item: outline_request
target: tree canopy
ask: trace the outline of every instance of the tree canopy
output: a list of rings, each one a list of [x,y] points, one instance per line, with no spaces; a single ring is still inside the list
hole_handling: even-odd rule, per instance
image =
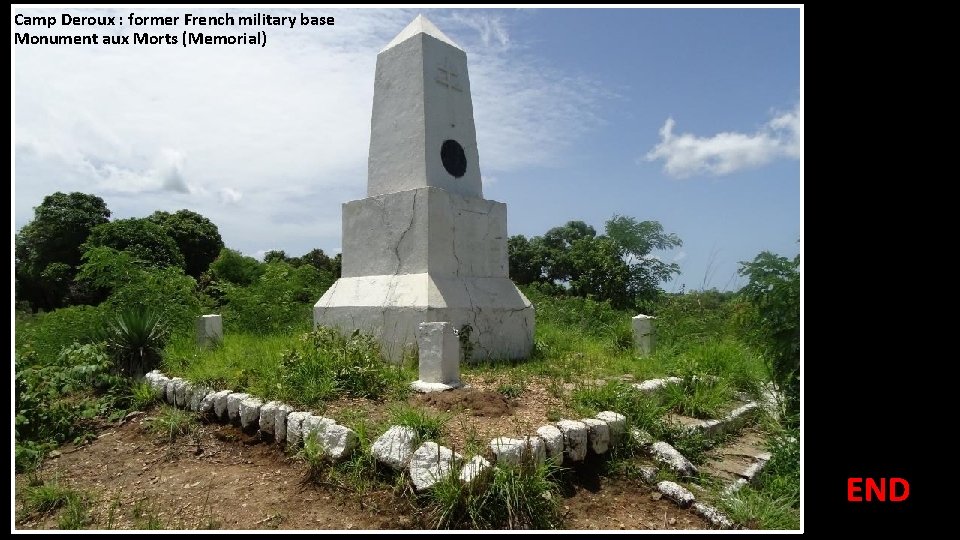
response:
[[[614,215],[605,225],[605,234],[599,236],[593,227],[582,221],[571,221],[562,226],[550,229],[543,235],[528,239],[521,234],[508,239],[511,278],[519,284],[546,283],[559,287],[572,295],[610,301],[616,307],[633,307],[640,301],[651,298],[659,292],[659,283],[680,272],[676,263],[666,263],[651,255],[654,250],[669,249],[683,244],[675,234],[665,233],[661,224],[655,221],[639,221],[630,217]]]
[[[217,258],[224,246],[222,239],[217,226],[207,218],[198,213],[186,209],[182,209],[172,214],[164,211],[157,211],[146,219],[164,228],[169,236],[174,240],[185,261],[185,273],[195,278],[199,277],[201,273],[207,271],[211,263]]]
[[[184,257],[173,238],[167,233],[167,229],[147,219],[137,218],[117,220],[99,225],[91,230],[89,236],[83,246],[84,251],[98,247],[108,247],[118,251],[126,251],[136,258],[159,268],[170,267],[184,268]]]
[[[70,292],[70,284],[81,259],[81,246],[93,228],[109,221],[110,211],[101,197],[77,192],[67,194],[57,192],[44,198],[41,204],[34,208],[34,218],[20,230],[15,239],[15,271],[17,286],[17,297],[30,303],[32,309],[51,309],[64,305]]]

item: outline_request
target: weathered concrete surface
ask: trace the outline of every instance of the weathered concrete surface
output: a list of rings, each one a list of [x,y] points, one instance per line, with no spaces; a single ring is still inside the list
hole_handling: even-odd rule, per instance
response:
[[[476,455],[463,466],[459,476],[460,480],[466,484],[473,482],[477,478],[481,476],[485,470],[489,469],[491,466],[490,462],[481,456]]]
[[[453,473],[456,462],[462,459],[460,455],[455,453],[449,448],[441,446],[429,440],[423,443],[413,454],[409,468],[410,477],[413,482],[415,490],[419,492],[429,488],[445,477]]]
[[[197,344],[203,348],[210,348],[215,346],[222,342],[223,338],[223,329],[222,316],[217,314],[210,314],[197,317],[195,326],[196,328],[196,336]]]
[[[213,398],[214,406],[213,411],[215,416],[223,421],[228,418],[228,396],[234,393],[230,390],[223,390],[214,393]]]
[[[427,383],[438,383],[452,386],[460,383],[459,369],[460,359],[460,342],[454,326],[447,322],[423,322],[418,327],[419,369],[419,381]]]
[[[655,317],[639,314],[632,318],[632,326],[634,345],[635,350],[642,355],[649,355],[654,352],[656,344],[656,332]]]
[[[499,437],[491,440],[489,446],[495,458],[497,465],[518,466],[525,463],[531,463],[538,466],[544,462],[546,457],[544,441],[538,437],[525,437],[520,439],[504,437]]]
[[[590,450],[599,455],[608,452],[610,441],[610,430],[606,423],[601,420],[594,418],[590,418],[581,420],[588,428],[588,443]]]
[[[277,406],[274,418],[274,437],[276,442],[281,443],[286,441],[287,437],[287,417],[294,410],[291,406],[282,403]]]
[[[192,388],[189,398],[188,409],[195,412],[201,412],[201,406],[206,396],[212,393],[212,389],[206,386],[194,385]]]
[[[596,418],[606,423],[609,429],[611,445],[619,442],[625,433],[626,425],[626,418],[624,415],[611,411],[604,411],[597,414]]]
[[[666,377],[666,378],[646,380],[640,383],[636,383],[631,385],[636,389],[646,394],[652,394],[663,388],[669,384],[677,384],[682,382],[682,379],[678,377]]]
[[[227,413],[229,421],[239,424],[241,420],[240,413],[241,402],[249,397],[249,394],[240,392],[241,393],[232,393],[227,396]]]
[[[145,375],[145,378],[156,396],[165,399],[166,393],[166,385],[171,379],[157,370],[153,370]]]
[[[710,522],[716,528],[725,530],[733,528],[733,524],[724,514],[714,507],[704,503],[699,502],[695,502],[692,506],[693,511]]]
[[[544,440],[546,457],[551,460],[557,465],[561,465],[563,461],[564,440],[562,431],[553,425],[545,425],[536,430],[537,435]]]
[[[254,397],[248,397],[240,401],[239,410],[239,415],[241,427],[248,430],[253,429],[259,429],[260,410],[263,404],[261,399]]]
[[[368,196],[430,186],[438,187],[454,193],[482,198],[481,179],[466,54],[425,18],[418,17],[377,55],[368,168]],[[450,139],[458,141],[462,147],[466,158],[466,171],[457,179],[443,167],[439,154],[442,143]]]
[[[189,382],[185,380],[179,380],[175,386],[175,406],[179,408],[188,408],[189,404],[189,400],[193,390],[193,385]]]
[[[335,420],[310,414],[303,419],[301,427],[301,437],[303,441],[306,441],[308,436],[321,434],[329,427],[336,424]]]
[[[468,324],[472,327],[473,361],[492,359],[519,359],[528,357],[533,347],[534,313],[532,305],[509,280],[506,205],[483,197],[466,55],[428,21],[418,18],[377,56],[368,171],[368,198],[343,205],[342,276],[314,306],[314,323],[350,332],[359,329],[377,336],[388,359],[400,361],[404,350],[416,344],[419,323],[447,321],[458,329]],[[451,162],[445,144],[462,153]]]
[[[168,382],[165,388],[165,400],[168,404],[176,406],[176,395],[177,387],[181,385],[185,382],[182,378],[178,377],[172,377]]]
[[[337,328],[345,332],[357,329],[377,336],[383,345],[384,354],[392,361],[399,361],[405,349],[416,344],[417,328],[421,322],[449,321],[457,329],[469,324],[473,330],[471,337],[473,348],[469,361],[492,359],[516,359],[528,357],[533,347],[534,313],[532,305],[507,277],[446,277],[425,273],[399,275],[375,275],[341,278],[323,295],[314,308],[314,324]]]
[[[275,401],[269,401],[261,406],[259,417],[259,432],[270,435],[275,435],[275,427],[276,411],[281,402]]]
[[[391,427],[374,442],[371,448],[372,455],[380,462],[396,470],[400,470],[407,466],[414,451],[414,446],[416,439],[416,432],[410,427],[396,425]]]
[[[674,482],[668,481],[662,481],[657,484],[657,489],[667,498],[679,506],[685,508],[691,505],[695,500],[694,495],[687,489]]]
[[[640,466],[640,473],[641,477],[646,483],[651,484],[655,483],[658,472],[657,468],[650,466]]]
[[[586,456],[588,448],[588,426],[582,422],[571,420],[561,420],[554,425],[563,433],[564,445],[564,459],[575,462],[584,460]]]
[[[326,424],[316,432],[316,438],[325,456],[335,462],[340,461],[349,456],[356,448],[358,444],[358,436],[353,430],[347,427],[335,423],[333,424]]]
[[[439,392],[457,389],[462,386],[459,382],[455,384],[433,383],[424,382],[420,379],[409,384],[411,389],[419,393],[428,393]]]
[[[312,416],[309,412],[296,411],[288,413],[286,421],[286,439],[288,448],[295,448],[301,445],[303,440],[303,424],[306,419]]]
[[[651,455],[654,459],[668,467],[680,476],[691,477],[698,475],[698,469],[684,456],[671,445],[663,441],[659,441],[652,444],[650,448]]]

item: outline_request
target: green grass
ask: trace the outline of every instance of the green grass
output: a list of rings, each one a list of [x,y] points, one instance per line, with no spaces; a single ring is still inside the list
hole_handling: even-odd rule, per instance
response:
[[[719,418],[734,398],[733,389],[725,379],[719,378],[690,377],[677,384],[669,384],[658,392],[663,403],[670,410],[683,415],[704,419]]]
[[[63,485],[55,478],[46,482],[40,482],[38,478],[33,478],[29,485],[21,489],[19,495],[22,504],[20,514],[17,520],[21,521],[29,517],[47,514],[59,510],[57,521],[59,529],[82,529],[91,523],[90,512],[90,499],[88,495],[78,490]]]
[[[134,528],[137,530],[160,530],[165,528],[162,522],[157,509],[154,504],[144,497],[135,502],[130,514],[133,521]]]
[[[536,467],[526,464],[519,467],[496,467],[486,470],[484,475],[467,485],[463,484],[456,475],[445,477],[421,497],[431,526],[438,529],[551,529],[559,527],[562,523],[559,507],[560,492],[553,478],[556,468],[548,463]]]
[[[405,403],[401,403],[390,407],[390,424],[405,426],[413,429],[417,435],[417,443],[430,440],[440,443],[445,424],[449,421],[451,415],[443,413],[434,413],[425,408],[411,406]]]
[[[400,365],[392,365],[382,361],[378,345],[371,337],[359,333],[345,337],[334,331],[322,328],[306,334],[277,334],[227,333],[220,347],[209,350],[202,349],[187,338],[174,338],[167,347],[164,364],[169,373],[218,388],[225,388],[251,393],[266,399],[279,399],[296,406],[315,407],[342,396],[384,399],[406,395],[408,382],[416,379],[416,373]]]
[[[86,528],[92,521],[90,513],[91,507],[89,498],[84,494],[77,492],[69,494],[62,510],[58,518],[58,527],[63,530],[74,530]]]
[[[172,443],[182,436],[193,432],[198,428],[197,414],[190,411],[179,409],[169,405],[163,405],[152,418],[148,418],[145,422],[145,426],[154,434],[167,438],[168,442]]]

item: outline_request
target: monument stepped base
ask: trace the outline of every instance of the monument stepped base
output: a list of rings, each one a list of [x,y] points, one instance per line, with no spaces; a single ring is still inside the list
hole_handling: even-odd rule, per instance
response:
[[[533,349],[534,309],[529,301],[507,277],[455,277],[443,278],[421,273],[413,274],[342,277],[323,296],[314,307],[314,320],[317,325],[339,328],[345,333],[358,329],[378,337],[384,349],[384,356],[395,363],[401,360],[405,348],[416,346],[418,325],[422,322],[451,322],[457,330],[468,324],[472,327],[470,339],[474,349],[468,361],[519,359],[527,358]]]

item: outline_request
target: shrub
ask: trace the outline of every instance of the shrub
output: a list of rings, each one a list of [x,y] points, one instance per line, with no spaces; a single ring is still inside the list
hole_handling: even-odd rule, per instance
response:
[[[785,394],[787,411],[791,417],[799,417],[800,364],[800,260],[799,254],[792,260],[764,251],[751,262],[741,262],[740,274],[749,277],[750,283],[740,292],[751,304],[753,309],[744,315],[744,321],[750,337],[765,349],[773,380]]]
[[[120,373],[128,376],[139,377],[156,368],[159,364],[162,350],[169,334],[157,313],[147,308],[134,308],[121,311],[108,321],[103,333],[103,339]]]
[[[104,319],[100,308],[89,306],[73,306],[17,320],[16,327],[16,346],[18,357],[31,358],[40,363],[53,363],[64,348],[75,343],[89,343],[93,341],[97,331],[103,324]]]
[[[377,341],[373,337],[356,331],[351,336],[344,336],[336,330],[320,327],[312,332],[302,335],[297,344],[283,355],[280,366],[280,395],[284,399],[307,403],[313,403],[328,400],[342,394],[355,397],[380,398],[406,387],[399,368],[389,366],[383,361]]]
[[[319,271],[311,265],[294,266],[284,262],[274,262],[266,265],[263,274],[247,287],[223,283],[218,286],[221,293],[222,313],[226,323],[237,330],[263,333],[274,333],[309,329],[312,318],[312,307],[332,282],[332,275]]]

